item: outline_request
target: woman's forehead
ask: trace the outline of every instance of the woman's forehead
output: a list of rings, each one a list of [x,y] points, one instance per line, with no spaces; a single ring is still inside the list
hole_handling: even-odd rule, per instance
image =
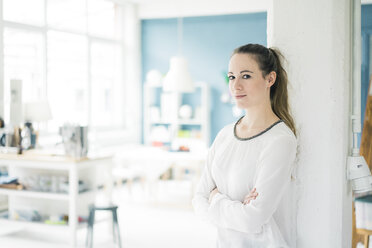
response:
[[[259,68],[254,56],[253,56],[249,54],[245,54],[237,53],[239,54],[234,54],[231,58],[229,64],[229,72],[234,72],[232,73],[239,72],[242,70],[256,71],[260,69]]]

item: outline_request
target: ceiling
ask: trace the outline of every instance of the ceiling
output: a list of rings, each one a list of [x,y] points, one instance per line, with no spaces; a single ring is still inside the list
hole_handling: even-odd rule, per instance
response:
[[[217,15],[232,14],[256,12],[263,12],[267,10],[267,4],[270,0],[259,0],[261,1],[253,0],[111,0],[120,3],[127,3],[129,2],[138,4],[138,13],[140,19],[161,18],[169,18],[189,16],[198,16]]]
[[[130,2],[138,4],[139,16],[140,19],[162,18],[171,18],[189,16],[201,16],[216,15],[237,14],[241,13],[266,12],[269,5],[272,0],[259,0],[261,1],[253,0],[113,0],[120,2]],[[361,0],[361,4],[372,4],[372,0]]]

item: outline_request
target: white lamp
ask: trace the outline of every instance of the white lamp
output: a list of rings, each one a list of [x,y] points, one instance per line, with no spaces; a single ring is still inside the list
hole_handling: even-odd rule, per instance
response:
[[[170,61],[170,69],[168,73],[166,75],[163,81],[163,89],[164,91],[173,92],[192,92],[196,89],[195,88],[194,84],[188,71],[188,68],[186,59],[182,57],[172,57]]]
[[[187,62],[185,58],[180,56],[170,58],[170,68],[163,81],[163,90],[170,92],[189,93],[195,91],[195,87],[190,75]],[[179,16],[178,21],[178,54],[181,55],[182,53],[183,18]]]

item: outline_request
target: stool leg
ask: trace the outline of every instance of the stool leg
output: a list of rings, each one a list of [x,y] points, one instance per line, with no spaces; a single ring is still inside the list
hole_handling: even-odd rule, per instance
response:
[[[117,237],[116,239],[117,235],[116,230],[116,225],[115,216],[116,210],[113,209],[112,212],[113,221],[112,222],[112,227],[113,239],[114,243],[117,243]]]
[[[121,248],[121,243],[120,232],[118,223],[117,214],[116,208],[113,212],[113,215],[114,225],[116,228],[115,227],[117,234],[118,244],[119,248]],[[114,232],[115,234],[115,230],[113,230]]]
[[[95,215],[95,210],[92,208],[90,211],[88,222],[88,231],[86,245],[87,248],[92,248],[93,246],[93,231]]]
[[[91,233],[92,224],[91,226],[92,214],[92,209],[90,209],[89,212],[88,222],[87,225],[88,223],[87,230],[86,243],[86,247],[89,248],[89,247],[90,243],[89,245]]]
[[[364,238],[364,246],[365,248],[369,248],[369,235],[365,235]]]

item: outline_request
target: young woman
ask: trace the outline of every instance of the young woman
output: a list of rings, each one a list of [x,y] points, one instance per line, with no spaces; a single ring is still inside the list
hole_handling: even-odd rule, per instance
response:
[[[297,147],[296,132],[294,122],[289,112],[287,88],[287,75],[281,64],[279,51],[256,44],[248,44],[234,50],[230,60],[228,73],[230,93],[235,98],[237,106],[245,110],[246,114],[234,123],[228,125],[221,129],[209,150],[205,169],[192,202],[195,212],[211,221],[217,228],[218,233],[217,248],[270,248],[295,247],[295,221],[293,213],[293,185],[292,176]]]

